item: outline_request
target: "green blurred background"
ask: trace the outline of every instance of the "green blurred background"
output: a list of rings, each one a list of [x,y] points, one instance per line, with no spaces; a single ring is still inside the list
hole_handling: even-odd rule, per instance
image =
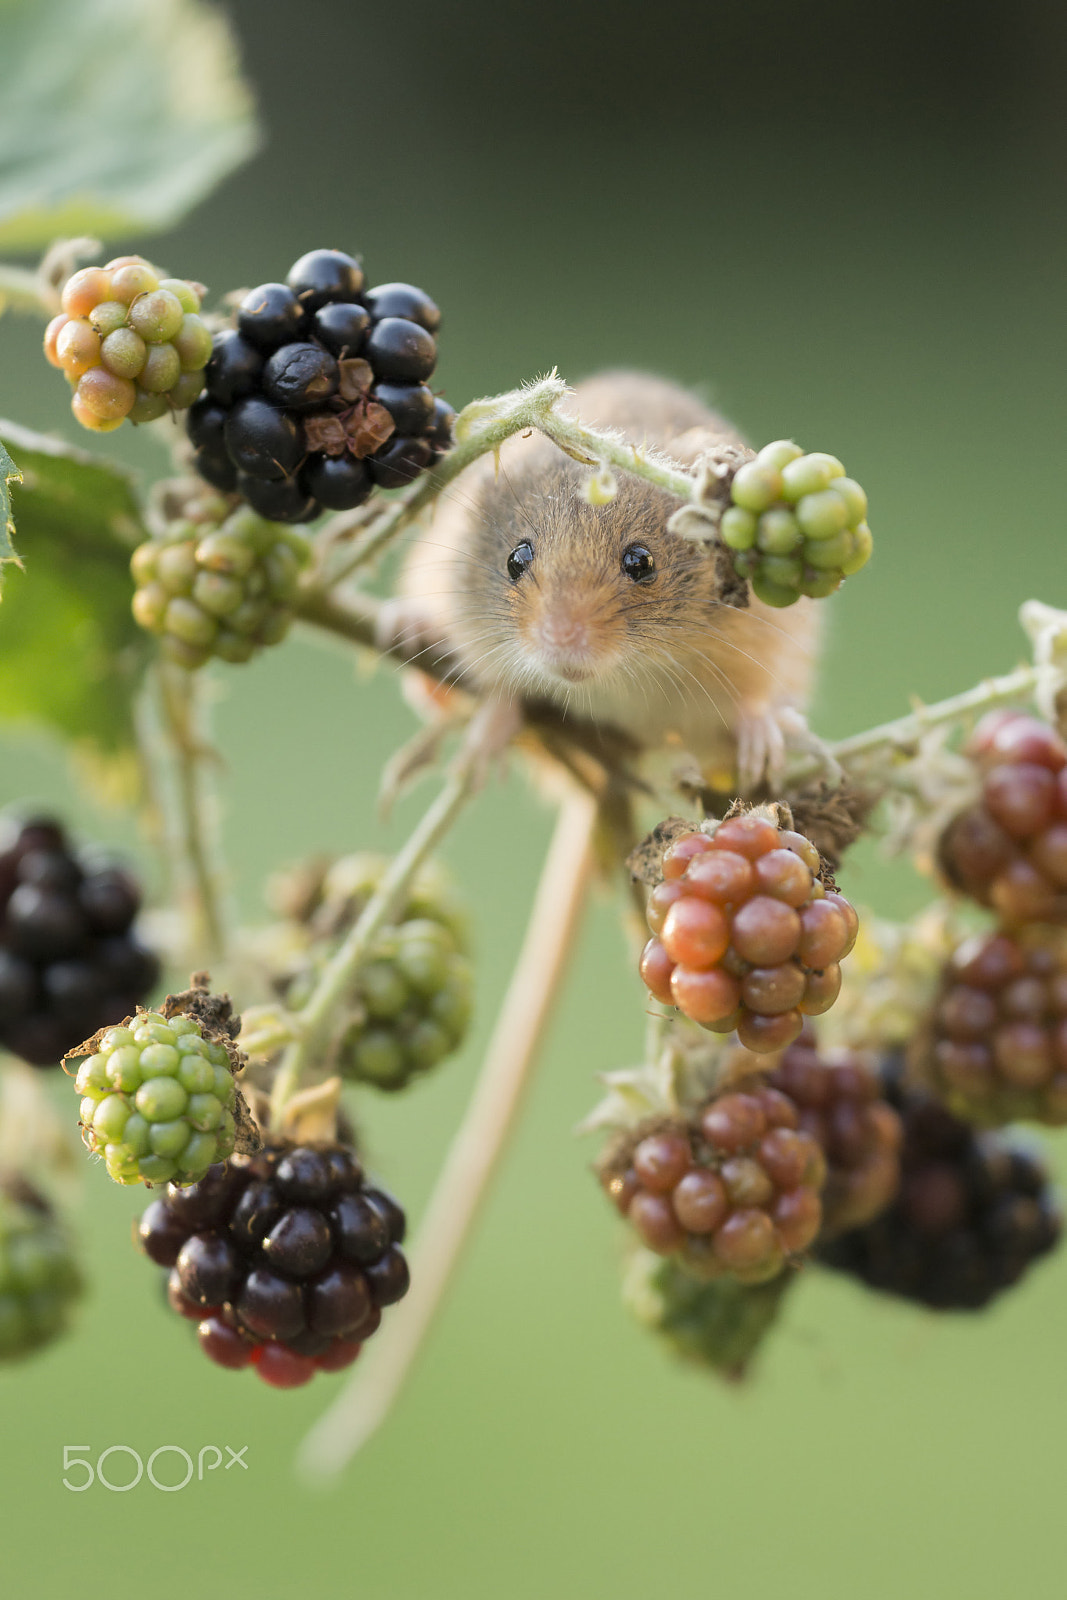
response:
[[[704,387],[758,442],[785,434],[838,453],[869,490],[877,548],[871,567],[836,599],[815,724],[839,736],[1013,666],[1025,650],[1014,611],[1029,594],[1067,606],[1063,552],[1064,296],[1067,15],[1053,0],[1014,0],[980,9],[929,3],[542,4],[532,7],[237,0],[229,6],[268,134],[263,152],[170,235],[124,242],[219,289],[278,277],[305,248],[328,244],[363,252],[372,280],[411,279],[445,308],[439,380],[457,405],[557,365],[572,380],[607,364],[637,364]],[[8,1592],[38,1596],[350,1593],[400,1600],[532,1600],[551,1591],[609,1600],[708,1590],[751,1600],[787,1593],[799,1600],[1060,1597],[1064,1588],[1061,1546],[1067,1262],[1054,1260],[982,1317],[933,1318],[810,1271],[752,1383],[736,1392],[672,1363],[618,1306],[619,1230],[588,1175],[589,1149],[570,1135],[596,1093],[592,1074],[636,1059],[644,1012],[607,899],[593,907],[519,1135],[422,1362],[393,1419],[328,1495],[301,1488],[290,1474],[295,1444],[342,1380],[281,1394],[199,1359],[126,1236],[142,1201],[89,1172],[80,1223],[94,1282],[76,1337],[0,1378],[0,1485]],[[231,892],[243,915],[258,917],[266,872],[303,852],[393,844],[418,812],[423,792],[384,829],[373,807],[379,765],[414,725],[390,669],[367,681],[342,652],[302,638],[214,681]],[[479,1027],[463,1055],[401,1101],[366,1105],[368,1146],[381,1173],[417,1214],[464,1100],[519,934],[551,819],[514,780],[489,792],[447,845],[475,905],[479,951]],[[171,1498],[142,1483],[130,1497],[62,1488],[62,1445],[248,1445],[248,1472],[219,1473]],[[63,809],[87,834],[128,843],[128,822],[82,792],[58,748],[30,733],[0,738],[0,803],[31,795]],[[38,358],[38,326],[9,317],[0,326],[0,413],[70,434],[62,385]],[[865,849],[846,875],[846,892],[893,915],[922,903],[923,885]],[[103,442],[150,475],[163,465],[155,445],[126,431]]]

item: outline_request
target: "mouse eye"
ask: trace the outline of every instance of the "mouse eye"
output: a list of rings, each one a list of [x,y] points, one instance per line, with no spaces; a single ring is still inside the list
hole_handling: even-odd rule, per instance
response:
[[[639,544],[633,544],[624,551],[621,558],[621,571],[635,583],[649,582],[656,576],[656,566],[654,558],[647,548]]]
[[[532,545],[525,541],[513,550],[507,561],[507,570],[509,577],[513,582],[517,582],[532,563],[534,556],[534,551]]]

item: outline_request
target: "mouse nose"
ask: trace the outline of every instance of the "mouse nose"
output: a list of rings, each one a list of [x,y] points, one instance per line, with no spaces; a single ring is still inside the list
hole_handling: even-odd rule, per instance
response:
[[[590,643],[589,630],[586,619],[578,612],[568,607],[559,607],[553,613],[542,618],[538,630],[541,644],[549,651],[569,654],[581,654],[587,651]]]

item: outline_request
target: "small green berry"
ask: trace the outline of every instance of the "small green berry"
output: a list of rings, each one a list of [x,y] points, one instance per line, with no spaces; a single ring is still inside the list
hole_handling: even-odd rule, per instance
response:
[[[720,530],[723,541],[729,548],[738,551],[748,550],[755,544],[758,523],[756,515],[737,505],[733,505],[724,511],[720,523]]]
[[[776,468],[753,461],[745,464],[735,474],[731,487],[731,495],[735,504],[754,513],[758,513],[768,509],[783,492],[783,476]]]

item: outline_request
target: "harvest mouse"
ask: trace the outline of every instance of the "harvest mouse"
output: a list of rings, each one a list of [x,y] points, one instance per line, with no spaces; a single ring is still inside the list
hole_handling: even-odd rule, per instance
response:
[[[720,569],[711,554],[666,529],[679,500],[645,481],[620,471],[617,494],[607,504],[589,505],[580,492],[589,472],[541,434],[507,440],[496,463],[489,455],[443,494],[425,534],[414,543],[405,573],[402,596],[389,614],[392,635],[434,632],[447,637],[465,665],[455,680],[464,688],[514,708],[524,695],[550,699],[564,711],[620,726],[651,753],[690,754],[708,777],[732,774],[743,791],[782,767],[785,729],[796,722],[809,691],[818,631],[815,604],[804,598],[783,612],[766,606],[750,594],[747,609],[724,603]],[[611,429],[687,467],[714,444],[743,444],[727,423],[686,390],[655,377],[619,371],[591,379],[578,387],[568,405],[589,426]]]

